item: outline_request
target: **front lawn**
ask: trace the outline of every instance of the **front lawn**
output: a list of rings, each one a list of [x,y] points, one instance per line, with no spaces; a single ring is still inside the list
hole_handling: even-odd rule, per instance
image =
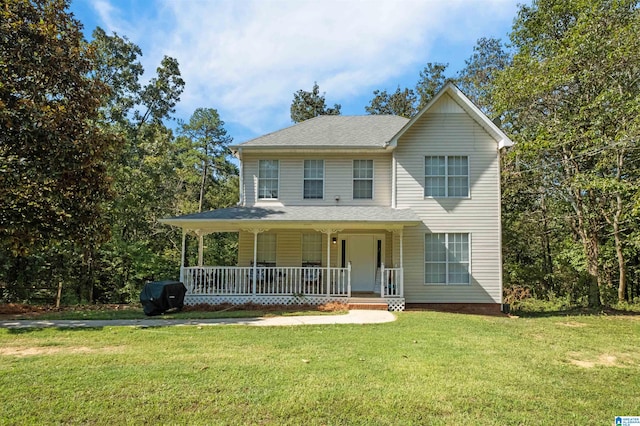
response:
[[[232,326],[192,327],[13,330],[0,330],[0,424],[253,424],[332,425],[336,424],[443,425],[479,424],[483,425],[612,424],[616,415],[640,415],[640,316],[554,316],[534,318],[489,317],[429,312],[402,312],[394,324],[267,327]]]

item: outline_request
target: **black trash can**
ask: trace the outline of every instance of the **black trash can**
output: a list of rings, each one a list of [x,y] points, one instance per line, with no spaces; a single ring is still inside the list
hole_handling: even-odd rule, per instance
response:
[[[176,281],[158,281],[156,282],[150,282],[145,285],[140,295],[140,301],[142,304],[145,315],[150,316],[163,314],[167,311],[172,310],[180,311],[184,305],[184,297],[186,292],[186,288],[182,282]]]

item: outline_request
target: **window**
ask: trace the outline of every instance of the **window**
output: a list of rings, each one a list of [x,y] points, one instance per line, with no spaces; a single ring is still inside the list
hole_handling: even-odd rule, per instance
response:
[[[427,197],[469,197],[469,181],[468,156],[425,156],[425,176],[424,195]]]
[[[276,265],[276,234],[260,233],[257,238],[257,264],[261,265],[274,266]]]
[[[447,284],[451,285],[470,284],[470,259],[469,234],[461,233],[437,233],[437,234],[425,234],[425,284]]]
[[[324,187],[324,160],[304,160],[304,184],[303,195],[304,199],[323,199]]]
[[[373,160],[353,160],[353,199],[373,199]]]
[[[316,265],[320,266],[322,262],[322,234],[318,233],[306,233],[302,235],[302,262],[303,266],[308,265]]]
[[[277,199],[278,197],[279,160],[260,160],[259,163],[258,188],[258,199]]]

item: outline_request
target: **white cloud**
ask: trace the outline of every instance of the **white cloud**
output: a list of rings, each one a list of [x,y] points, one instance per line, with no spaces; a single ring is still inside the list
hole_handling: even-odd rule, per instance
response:
[[[159,0],[153,5],[146,5],[155,15],[123,18],[123,13],[105,0],[95,0],[94,4],[107,28],[126,35],[143,48],[145,69],[153,70],[164,54],[178,58],[186,87],[179,110],[186,119],[196,107],[213,107],[218,109],[226,122],[240,124],[259,134],[288,124],[288,109],[294,92],[299,89],[309,90],[315,80],[326,93],[328,102],[332,104],[372,90],[425,62],[434,47],[435,40],[447,37],[459,41],[469,37],[470,47],[498,21],[511,20],[515,10],[515,0],[455,1],[415,1],[363,0],[359,1],[249,0],[191,1]]]

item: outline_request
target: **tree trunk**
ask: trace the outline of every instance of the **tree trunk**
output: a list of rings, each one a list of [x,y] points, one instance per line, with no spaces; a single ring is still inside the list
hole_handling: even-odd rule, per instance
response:
[[[199,201],[199,212],[202,212],[203,206],[203,202],[205,191],[207,172],[208,174],[208,151],[205,145],[204,155],[203,166],[203,170],[201,182]]]
[[[623,203],[621,195],[619,191],[616,195],[616,212],[613,219],[613,226],[616,252],[618,263],[619,274],[618,291],[618,300],[621,302],[625,300],[626,286],[626,268],[620,229],[620,220],[623,209]],[[616,177],[618,182],[621,182],[624,153],[624,151],[617,151],[617,172]]]
[[[586,265],[589,276],[588,303],[590,307],[598,307],[602,306],[600,287],[599,266],[599,249],[598,238],[596,228],[593,224],[589,223],[588,218],[585,218],[585,209],[583,203],[582,193],[580,188],[573,188],[574,201],[572,205],[576,214],[577,224],[574,225],[582,243],[586,260]]]
[[[61,300],[62,290],[63,284],[61,280],[60,280],[58,284],[58,287],[56,299],[56,307],[57,309],[60,308],[61,304]]]
[[[541,198],[541,210],[543,222],[542,242],[543,246],[543,266],[545,274],[544,279],[545,285],[551,290],[555,292],[553,276],[553,261],[549,236],[550,232],[549,228],[546,201],[544,193]]]
[[[618,262],[619,275],[618,286],[618,299],[621,303],[625,300],[626,292],[626,267],[624,254],[622,248],[622,242],[620,236],[619,222],[616,220],[614,223],[614,236],[616,249],[616,253]]]
[[[207,167],[205,161],[205,164],[203,168],[203,172],[201,182],[200,192],[199,199],[199,208],[198,212],[202,212],[203,206],[203,201],[205,189],[206,179]]]
[[[596,308],[602,306],[600,287],[599,268],[599,252],[598,243],[596,237],[589,238],[586,234],[583,238],[583,245],[585,250],[587,265],[587,271],[590,277],[589,283],[588,300],[589,306]]]

